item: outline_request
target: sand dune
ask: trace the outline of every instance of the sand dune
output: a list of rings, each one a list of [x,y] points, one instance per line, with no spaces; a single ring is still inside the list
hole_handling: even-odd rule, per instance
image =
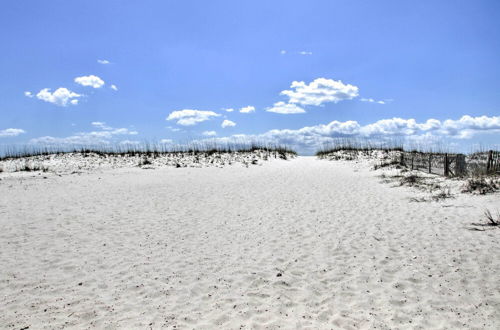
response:
[[[240,166],[196,168],[123,168],[63,176],[47,175],[23,178],[3,175],[0,185],[0,327],[8,329],[100,328],[257,329],[396,329],[500,329],[500,249],[499,230],[473,231],[468,229],[471,223],[481,221],[483,210],[500,208],[500,194],[481,196],[462,195],[439,202],[411,203],[416,191],[406,187],[395,188],[385,184],[368,167],[318,160],[312,157],[300,157],[290,161],[277,160],[246,168]]]

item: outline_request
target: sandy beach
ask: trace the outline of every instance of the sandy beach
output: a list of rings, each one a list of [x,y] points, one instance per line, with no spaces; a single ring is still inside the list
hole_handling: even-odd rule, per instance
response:
[[[51,173],[0,176],[0,328],[9,329],[58,329],[62,328],[137,329],[153,328],[206,329],[500,329],[500,251],[499,229],[481,231],[471,230],[471,223],[481,222],[485,208],[494,211],[500,208],[499,193],[482,196],[462,195],[436,202],[415,203],[409,200],[419,194],[414,189],[381,183],[378,175],[367,166],[321,160],[311,157],[299,157],[292,160],[275,160],[251,167],[236,166],[197,168],[120,168],[58,176]]]

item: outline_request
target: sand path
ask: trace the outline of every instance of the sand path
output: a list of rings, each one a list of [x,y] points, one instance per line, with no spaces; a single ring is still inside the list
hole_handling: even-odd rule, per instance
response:
[[[342,163],[317,160],[311,157],[300,157],[291,161],[273,161],[262,166],[217,168],[124,169],[78,175],[41,177],[26,179],[3,179],[0,184],[0,327],[7,329],[105,328],[251,329],[255,328],[346,329],[371,328],[392,329],[477,328],[500,329],[500,230],[472,231],[467,229],[471,222],[478,222],[485,207],[500,208],[500,195],[461,197],[441,202],[413,203],[408,201],[415,193],[409,188],[396,188],[380,183],[374,172]]]

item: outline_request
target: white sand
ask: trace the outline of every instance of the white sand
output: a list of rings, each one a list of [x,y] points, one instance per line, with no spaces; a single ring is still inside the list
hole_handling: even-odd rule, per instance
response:
[[[412,203],[413,189],[382,184],[376,173],[364,167],[300,156],[296,160],[267,162],[262,166],[214,168],[159,168],[152,170],[127,168],[60,176],[45,174],[22,178],[3,173],[0,182],[0,327],[7,329],[102,328],[135,328],[230,329],[277,328],[296,329],[362,328],[401,329],[500,329],[500,229],[473,231],[468,229],[472,222],[481,222],[484,209],[500,209],[500,194],[481,196],[462,195],[439,202]]]
[[[83,173],[91,171],[99,171],[112,169],[138,167],[151,169],[168,166],[179,167],[194,167],[198,168],[207,167],[221,167],[233,165],[240,165],[245,166],[261,164],[262,162],[279,158],[277,153],[255,150],[257,151],[250,152],[212,153],[210,154],[201,152],[197,154],[187,153],[172,153],[157,158],[152,156],[138,155],[99,155],[95,153],[71,153],[43,155],[10,159],[6,159],[0,162],[0,172],[7,173],[17,173],[16,176],[24,176],[22,169],[23,167],[44,169],[46,171],[59,174],[73,174]],[[294,155],[287,154],[288,157],[294,158]]]

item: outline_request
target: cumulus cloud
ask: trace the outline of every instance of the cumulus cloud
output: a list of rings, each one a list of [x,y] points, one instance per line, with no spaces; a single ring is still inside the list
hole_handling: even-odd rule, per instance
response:
[[[25,91],[24,94],[25,96],[31,98],[35,96],[32,94],[33,93],[29,91]]]
[[[280,53],[282,55],[286,54],[288,52],[285,50],[281,50]]]
[[[474,117],[466,115],[457,120],[448,119],[442,122],[436,119],[429,119],[425,122],[419,123],[414,119],[408,119],[396,118],[380,120],[372,124],[368,124],[360,129],[360,133],[365,136],[387,136],[391,135],[406,136],[429,134],[457,138],[471,138],[475,133],[486,132],[500,132],[500,116],[492,117],[484,116]]]
[[[80,132],[68,137],[58,138],[60,137],[45,136],[29,140],[32,144],[44,144],[49,145],[53,144],[60,145],[86,145],[84,146],[94,145],[109,144],[112,142],[118,142],[114,139],[119,136],[129,135],[132,136],[138,135],[137,131],[130,130],[127,128],[115,128],[107,126],[101,122],[93,122],[92,126],[103,129],[99,131]]]
[[[483,116],[477,117],[473,117],[466,115],[457,120],[445,120],[442,125],[444,132],[449,135],[456,136],[463,138],[468,138],[472,137],[475,133],[483,131],[487,131],[500,132],[500,116],[493,117]]]
[[[201,135],[208,136],[216,136],[217,134],[217,132],[215,131],[205,131],[201,133],[203,134]]]
[[[91,125],[95,127],[99,128],[103,130],[112,130],[113,128],[105,124],[107,123],[103,122],[95,121],[97,122],[92,122]]]
[[[401,138],[408,141],[438,141],[443,138],[460,139],[470,138],[479,133],[500,133],[500,116],[486,116],[474,117],[466,115],[458,119],[449,119],[442,121],[435,119],[429,119],[423,122],[418,122],[414,119],[393,118],[380,120],[363,126],[356,121],[333,121],[327,124],[308,126],[298,129],[276,129],[257,135],[234,135],[217,139],[223,142],[237,142],[243,140],[267,141],[271,143],[286,144],[301,150],[313,151],[319,148],[324,144],[331,142],[338,138],[369,138],[375,141],[383,141],[389,138]]]
[[[177,125],[187,126],[191,126],[209,120],[213,117],[218,117],[222,115],[216,113],[212,111],[196,110],[189,109],[180,110],[174,111],[165,119],[169,121],[172,120],[177,120]]]
[[[101,88],[105,83],[100,77],[93,75],[88,75],[90,76],[85,76],[77,77],[74,79],[75,83],[85,86],[96,88]]]
[[[238,111],[241,113],[250,113],[255,112],[255,108],[256,107],[248,105],[250,106],[243,107]]]
[[[224,110],[224,111],[228,112],[232,112],[235,110],[232,108],[226,108],[222,110]]]
[[[49,88],[42,89],[36,96],[37,98],[46,102],[52,103],[56,105],[65,107],[69,103],[73,105],[77,105],[79,100],[77,99],[83,95],[81,95],[71,91],[66,88],[61,87],[51,93]]]
[[[236,125],[236,123],[230,120],[224,120],[221,125],[222,128],[231,127],[237,126]]]
[[[281,102],[277,102],[272,106],[274,107],[267,108],[266,111],[271,112],[282,114],[294,114],[303,113],[307,112],[304,109],[300,107],[295,104],[287,103],[280,101]]]
[[[344,84],[341,80],[337,81],[330,79],[318,78],[308,84],[302,81],[293,81],[291,85],[291,90],[284,90],[280,93],[290,98],[289,99],[288,103],[294,103],[294,104],[319,106],[330,101],[336,103],[345,100],[353,99],[359,95],[359,88],[350,84]]]
[[[171,139],[162,139],[161,138],[160,143],[165,144],[173,144],[173,140]]]
[[[118,89],[116,85],[113,84],[109,87],[115,91],[118,91]]]
[[[309,51],[300,51],[299,54],[302,55],[312,55],[313,53]]]
[[[412,135],[416,135],[439,130],[442,126],[441,121],[434,119],[430,119],[423,123],[417,123],[415,119],[391,118],[393,119],[384,119],[360,128],[360,134],[367,137],[374,136],[379,136],[400,135],[405,136]]]
[[[96,61],[100,64],[104,64],[102,65],[109,64],[110,64],[110,61],[103,59],[99,59]]]
[[[6,128],[8,129],[0,130],[0,137],[11,137],[18,136],[18,135],[26,133],[27,132],[22,129],[16,128]]]

